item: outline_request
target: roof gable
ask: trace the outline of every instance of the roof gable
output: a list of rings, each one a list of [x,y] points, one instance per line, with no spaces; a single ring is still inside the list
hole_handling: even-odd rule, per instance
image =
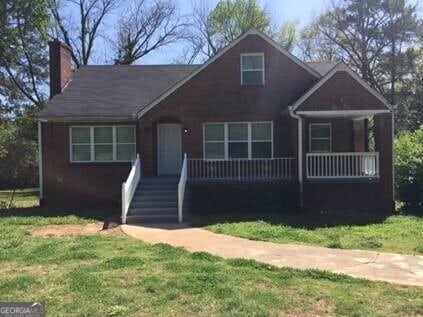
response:
[[[249,35],[256,35],[264,40],[297,65],[299,66],[316,78],[321,78],[321,74],[316,70],[308,64],[303,62],[293,55],[284,49],[278,44],[266,35],[254,29],[252,29],[245,33],[232,42],[221,51],[198,68],[159,96],[149,104],[141,108],[138,113],[138,119],[147,112],[169,96],[176,91],[185,84],[220,58]]]
[[[391,107],[385,98],[371,87],[347,66],[343,63],[339,63],[318,82],[313,86],[291,106],[291,111],[320,111],[359,110],[391,110]]]

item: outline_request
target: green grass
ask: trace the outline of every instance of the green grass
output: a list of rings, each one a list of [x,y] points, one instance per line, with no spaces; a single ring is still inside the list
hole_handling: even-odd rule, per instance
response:
[[[241,221],[239,217],[206,220],[209,224],[206,228],[214,232],[256,240],[269,241],[279,243],[286,243],[312,245],[335,248],[354,249],[362,249],[409,254],[423,254],[423,218],[410,215],[393,215],[389,216],[377,215],[334,215],[322,214],[312,215],[275,214],[271,215],[263,215],[260,220],[248,218]]]
[[[99,235],[72,237],[35,237],[30,235],[31,230],[41,225],[54,224],[83,224],[96,221],[102,216],[100,212],[75,213],[35,208],[0,211],[0,297],[2,301],[46,301],[47,316],[258,316],[303,316],[328,315],[351,316],[417,316],[423,314],[423,289],[370,281],[314,270],[281,269],[252,261],[235,259],[227,260],[204,253],[192,253],[163,244],[151,245],[130,238],[106,235]]]
[[[38,196],[39,194],[38,189],[34,188],[30,188],[32,189],[20,189],[16,190],[13,201],[13,205],[16,207],[33,207],[38,205]],[[10,202],[12,196],[13,190],[0,190],[0,203],[2,202],[8,206]]]
[[[226,260],[204,253],[193,253],[161,244],[152,246],[130,238],[100,235],[73,237],[32,237],[28,232],[36,225],[51,223],[88,223],[91,219],[74,216],[38,218],[20,216],[18,221],[13,217],[0,217],[0,296],[3,301],[46,301],[48,316],[138,316],[142,315],[177,316],[201,315],[206,316],[236,316],[309,315],[388,316],[402,316],[423,314],[423,292],[421,288],[392,285],[386,283],[374,282],[313,270],[302,271],[293,269],[281,269],[247,260]]]

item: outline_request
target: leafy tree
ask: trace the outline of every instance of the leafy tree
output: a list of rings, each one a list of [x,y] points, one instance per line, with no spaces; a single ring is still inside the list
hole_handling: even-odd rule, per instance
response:
[[[204,56],[209,58],[215,55],[222,49],[236,38],[250,29],[255,28],[260,31],[273,35],[270,18],[266,12],[259,4],[256,0],[220,0],[214,9],[210,8],[207,2],[203,1],[194,3],[191,25],[190,29],[185,36],[190,45],[183,54],[187,57],[188,62],[192,62],[198,57]]]
[[[399,131],[406,130],[410,130],[412,131],[419,128],[423,123],[423,49],[421,49],[414,67],[407,81],[399,87],[399,93],[401,100],[399,107],[397,107],[396,116],[397,128]]]
[[[297,30],[298,28],[298,22],[296,21],[288,21],[284,23],[283,23],[279,31],[274,36],[275,41],[281,45],[282,47],[288,51],[292,51],[297,44],[299,39],[298,38]]]
[[[37,173],[37,144],[35,140],[28,139],[26,135],[22,134],[17,124],[10,122],[0,123],[0,188],[21,188],[36,185]]]
[[[374,88],[384,95],[400,112],[405,103],[410,101],[403,101],[407,94],[400,94],[409,83],[410,77],[416,67],[415,62],[417,57],[415,47],[418,43],[418,36],[422,33],[423,22],[417,15],[416,5],[409,4],[404,0],[343,0],[339,2],[333,1],[328,10],[317,18],[303,33],[302,50],[309,59],[315,60],[325,57],[343,60],[354,69]]]
[[[253,27],[265,33],[269,29],[270,19],[266,13],[255,0],[221,0],[210,14],[210,22],[213,32],[216,36],[216,40],[221,47],[226,45],[236,39],[240,35],[246,32]]]
[[[420,128],[414,132],[402,132],[395,141],[395,147],[396,155],[395,159],[396,177],[396,185],[398,198],[409,206],[415,208],[423,207],[423,126],[420,126]]]
[[[2,97],[3,114],[8,114],[13,113],[15,105],[29,102],[41,108],[46,98],[45,92],[43,89],[46,83],[48,75],[48,61],[46,49],[47,34],[49,25],[49,17],[48,13],[47,0],[35,0],[31,1],[21,0],[5,0],[0,3],[0,93]]]

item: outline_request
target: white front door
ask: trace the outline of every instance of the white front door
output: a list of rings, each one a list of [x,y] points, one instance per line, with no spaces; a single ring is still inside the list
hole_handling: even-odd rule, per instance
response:
[[[158,142],[157,147],[158,151],[157,155],[158,159],[158,175],[179,175],[181,167],[182,161],[181,131],[182,129],[180,124],[158,124],[157,133],[157,138]]]

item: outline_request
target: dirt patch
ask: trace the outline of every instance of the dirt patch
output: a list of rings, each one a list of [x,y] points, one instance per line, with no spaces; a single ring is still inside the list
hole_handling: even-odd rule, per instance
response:
[[[79,225],[49,225],[36,228],[30,233],[34,236],[72,236],[87,235],[102,234],[111,235],[126,236],[121,229],[120,226],[116,226],[103,229],[104,225],[101,223],[91,223],[93,224]]]

